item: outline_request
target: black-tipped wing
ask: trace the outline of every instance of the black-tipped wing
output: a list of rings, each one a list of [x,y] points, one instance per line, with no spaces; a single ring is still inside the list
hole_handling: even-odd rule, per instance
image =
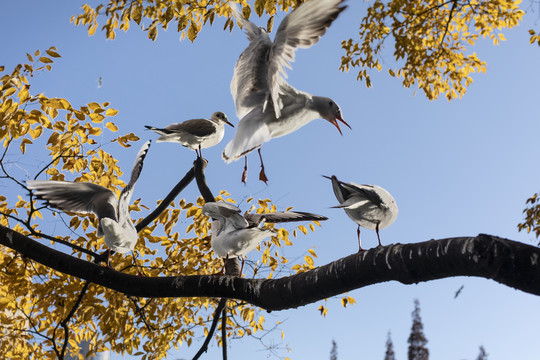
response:
[[[383,202],[383,200],[379,194],[374,190],[373,186],[369,185],[358,185],[350,183],[341,183],[343,190],[349,194],[345,199],[346,199],[352,196],[360,196],[364,197],[379,207]]]
[[[148,152],[149,148],[151,144],[151,139],[143,144],[138,153],[135,160],[134,165],[132,169],[129,183],[124,187],[119,197],[118,205],[118,209],[119,223],[123,224],[129,214],[128,207],[129,209],[129,204],[133,191],[134,186],[138,179],[142,171],[144,160]]]
[[[117,220],[116,210],[117,206],[117,201],[113,192],[106,188],[96,184],[83,182],[73,182],[42,180],[27,181],[28,187],[37,198],[46,201],[48,205],[63,211],[81,213],[95,213],[99,219],[105,217]]]
[[[294,211],[288,211],[284,212],[278,212],[259,214],[246,213],[244,216],[250,225],[251,226],[258,226],[261,222],[276,223],[292,222],[301,221],[324,221],[328,219],[327,217],[320,215],[311,213]]]

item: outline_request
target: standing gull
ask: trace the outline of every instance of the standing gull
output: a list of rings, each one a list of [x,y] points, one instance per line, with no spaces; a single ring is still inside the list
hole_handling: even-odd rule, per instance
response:
[[[243,215],[240,214],[241,210],[237,207],[231,204],[223,202],[210,202],[203,205],[202,212],[213,219],[212,224],[212,232],[211,247],[217,255],[226,259],[238,257],[242,257],[254,249],[264,239],[275,234],[274,230],[261,228],[258,226],[265,222],[270,223],[275,223],[301,221],[323,221],[328,219],[324,216],[303,212],[290,211],[259,214],[246,213]],[[242,258],[242,271],[244,259]]]
[[[285,67],[291,68],[296,48],[307,48],[316,43],[346,6],[341,6],[344,0],[311,0],[301,5],[285,17],[278,28],[273,43],[264,29],[260,28],[241,16],[236,4],[230,3],[234,15],[237,21],[244,28],[250,43],[238,59],[230,86],[236,109],[237,116],[241,119],[232,141],[228,143],[222,155],[227,163],[237,160],[258,148],[261,165],[260,180],[267,182],[260,149],[264,142],[293,132],[315,119],[322,118],[333,124],[341,132],[338,121],[351,128],[343,119],[339,106],[330,98],[317,96],[298,90],[287,83],[286,78]],[[242,179],[244,183],[247,175],[247,156]]]
[[[222,139],[224,135],[224,125],[227,124],[234,127],[228,120],[227,116],[222,112],[217,111],[211,115],[210,119],[194,119],[169,125],[164,128],[159,128],[146,125],[145,127],[161,135],[156,142],[177,142],[184,146],[196,151],[198,157],[202,157],[201,149],[211,147],[219,143]]]
[[[360,242],[360,227],[362,227],[376,231],[380,247],[381,245],[379,230],[387,227],[393,223],[397,217],[398,213],[398,208],[393,197],[384,189],[376,185],[360,185],[353,183],[345,183],[338,180],[335,176],[330,177],[324,176],[332,181],[334,193],[340,204],[335,208],[343,208],[348,216],[358,225],[357,233],[359,244],[359,251],[364,251]]]
[[[105,236],[104,241],[108,248],[107,264],[109,267],[109,256],[111,251],[123,253],[133,250],[138,239],[137,231],[129,215],[129,204],[135,184],[143,168],[143,162],[147,154],[151,141],[146,141],[139,151],[132,169],[129,183],[123,188],[118,199],[112,191],[102,186],[86,182],[75,182],[44,180],[27,180],[28,187],[38,199],[45,200],[48,205],[66,212],[85,213],[95,213],[99,221],[97,232],[98,237]]]

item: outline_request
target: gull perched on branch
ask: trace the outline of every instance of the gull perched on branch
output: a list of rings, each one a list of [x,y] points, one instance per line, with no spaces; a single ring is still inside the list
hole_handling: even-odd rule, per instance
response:
[[[242,16],[235,3],[229,3],[236,19],[246,33],[250,43],[238,59],[230,87],[236,107],[237,116],[241,119],[233,139],[225,148],[222,155],[227,163],[246,157],[242,181],[246,182],[247,172],[247,154],[258,148],[261,165],[260,180],[267,182],[260,149],[264,142],[293,132],[315,119],[322,118],[333,124],[341,132],[338,121],[351,128],[343,119],[339,106],[331,98],[316,96],[296,89],[287,83],[286,78],[285,67],[290,68],[297,48],[307,48],[315,44],[346,6],[341,6],[344,0],[311,0],[301,5],[285,17],[278,28],[273,43],[264,29],[258,27]]]
[[[353,183],[347,183],[339,181],[336,176],[326,177],[331,180],[334,193],[340,204],[334,208],[343,208],[348,216],[358,225],[357,233],[359,244],[359,251],[364,251],[360,242],[360,227],[362,227],[376,231],[380,247],[381,245],[379,230],[387,227],[393,223],[397,217],[398,213],[398,208],[394,199],[390,193],[384,189],[376,185],[360,185]]]
[[[234,127],[228,120],[227,116],[222,112],[217,111],[211,115],[210,119],[193,119],[182,122],[169,125],[164,128],[160,128],[146,125],[145,127],[161,135],[156,142],[177,142],[184,146],[196,151],[198,157],[202,157],[201,149],[212,147],[220,142],[224,135],[224,125],[227,124]]]
[[[278,223],[300,221],[323,221],[328,219],[323,216],[311,213],[292,211],[278,212],[259,214],[246,213],[241,215],[241,210],[237,207],[231,204],[223,202],[208,202],[203,205],[202,212],[213,219],[212,224],[212,235],[211,244],[212,248],[217,255],[226,259],[238,257],[242,257],[255,248],[262,240],[275,234],[274,230],[258,227],[265,222],[270,223]],[[242,269],[243,267],[244,259],[242,258]]]
[[[109,189],[96,184],[85,182],[75,182],[44,180],[27,180],[28,187],[38,199],[45,200],[48,205],[63,211],[79,213],[95,213],[99,221],[97,232],[97,237],[103,237],[108,249],[107,263],[109,267],[109,256],[111,251],[125,253],[133,250],[138,239],[138,235],[132,220],[129,215],[129,205],[135,185],[143,168],[143,163],[152,141],[146,141],[138,152],[131,174],[130,181],[123,189],[118,197]]]

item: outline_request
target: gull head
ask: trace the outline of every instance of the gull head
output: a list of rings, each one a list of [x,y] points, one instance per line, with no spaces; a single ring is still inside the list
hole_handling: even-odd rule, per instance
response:
[[[231,126],[231,127],[235,127],[234,126],[233,124],[229,122],[227,116],[222,112],[218,111],[214,113],[213,113],[210,119],[217,123],[222,122],[223,122]]]
[[[338,121],[344,124],[351,129],[350,125],[343,119],[340,107],[338,106],[336,102],[329,98],[320,98],[319,112],[322,118],[328,121],[334,125],[338,130],[342,134]]]

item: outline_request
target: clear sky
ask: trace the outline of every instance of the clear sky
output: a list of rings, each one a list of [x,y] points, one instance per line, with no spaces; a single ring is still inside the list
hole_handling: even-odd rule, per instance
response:
[[[529,45],[528,28],[538,28],[538,13],[527,13],[524,25],[504,33],[507,41],[496,47],[484,40],[473,50],[488,64],[486,74],[474,75],[474,82],[462,100],[429,102],[421,92],[403,88],[399,81],[382,73],[373,75],[374,87],[369,89],[356,81],[356,73],[339,73],[341,40],[356,36],[360,18],[365,14],[366,2],[350,0],[346,9],[318,44],[308,50],[299,50],[288,81],[298,89],[333,98],[341,107],[346,121],[353,127],[340,134],[324,120],[316,120],[294,133],[265,144],[262,149],[269,181],[268,187],[257,180],[259,169],[257,155],[250,155],[250,171],[247,186],[240,183],[243,162],[226,165],[219,155],[234,133],[229,127],[221,144],[203,152],[208,161],[207,180],[214,193],[226,188],[238,202],[250,196],[273,199],[281,211],[289,206],[329,216],[330,220],[314,233],[294,239],[294,245],[284,250],[290,258],[302,257],[310,246],[318,252],[317,266],[357,252],[356,226],[341,210],[329,208],[337,203],[328,180],[320,175],[336,175],[340,180],[380,185],[394,195],[400,211],[396,223],[380,232],[383,244],[420,242],[425,240],[488,233],[535,245],[535,236],[516,231],[527,198],[540,189],[539,146],[540,120],[538,95],[540,47]],[[237,121],[229,86],[237,58],[248,43],[242,31],[224,32],[221,19],[211,28],[205,28],[194,44],[180,40],[174,26],[167,32],[161,30],[155,43],[133,24],[128,33],[118,32],[115,41],[106,40],[102,31],[89,38],[84,28],[69,24],[69,17],[79,12],[82,1],[20,1],[4,1],[0,8],[0,27],[4,34],[0,63],[8,70],[26,59],[25,53],[56,46],[62,56],[49,72],[32,79],[34,92],[43,91],[50,97],[65,97],[76,107],[91,101],[108,101],[120,112],[113,120],[122,132],[135,132],[143,141],[157,136],[144,130],[144,125],[164,125],[193,118],[208,117],[217,110],[224,111],[235,125]],[[486,348],[490,360],[537,359],[540,352],[538,333],[540,299],[485,279],[460,277],[407,286],[392,281],[350,292],[358,303],[344,310],[337,299],[327,300],[328,314],[324,319],[316,309],[323,302],[266,315],[269,328],[273,321],[284,321],[285,340],[281,343],[280,330],[271,333],[262,340],[268,345],[277,345],[279,355],[297,359],[328,359],[332,340],[337,340],[339,360],[383,359],[387,332],[391,330],[397,359],[406,359],[414,298],[418,298],[431,358],[439,360],[476,359],[480,344]],[[153,144],[133,196],[153,205],[169,191],[191,166],[195,153],[176,144]],[[259,340],[230,341],[230,359],[266,359],[268,354]],[[125,174],[130,170],[138,146],[125,150],[114,144],[106,149],[118,157]],[[201,342],[171,353],[169,359],[192,358]],[[365,248],[376,246],[376,233],[364,229],[362,237]],[[221,351],[213,341],[206,359],[218,359]],[[193,201],[199,194],[192,184],[181,196]],[[392,49],[387,48],[385,60],[392,64]],[[454,293],[464,284],[460,297],[454,300]],[[283,17],[283,13],[275,19],[276,26]]]

